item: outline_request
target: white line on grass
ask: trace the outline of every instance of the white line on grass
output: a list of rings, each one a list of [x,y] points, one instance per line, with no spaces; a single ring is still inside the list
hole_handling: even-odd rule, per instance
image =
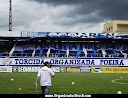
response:
[[[111,81],[114,83],[124,84],[128,84],[128,83],[117,82],[119,81],[117,80],[128,80],[128,79],[116,79]]]

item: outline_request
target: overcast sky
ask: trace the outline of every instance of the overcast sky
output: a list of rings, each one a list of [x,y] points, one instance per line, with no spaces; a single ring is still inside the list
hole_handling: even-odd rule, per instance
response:
[[[102,32],[103,30],[103,24],[108,21],[115,20],[128,20],[128,0],[12,0],[12,4],[13,22],[13,31],[33,31],[52,32]],[[9,10],[9,0],[0,0],[0,31],[8,31]]]

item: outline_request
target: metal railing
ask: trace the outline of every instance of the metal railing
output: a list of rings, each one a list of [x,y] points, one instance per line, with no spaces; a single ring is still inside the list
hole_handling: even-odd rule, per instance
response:
[[[83,53],[82,52],[79,56],[79,57],[88,58],[89,56],[89,58],[93,57],[97,57],[98,58],[99,56],[99,58],[103,57],[103,54],[101,53],[96,53],[96,55],[94,56],[94,54],[93,53],[89,53],[86,55]],[[13,57],[32,57],[32,53],[24,53],[22,56],[21,53],[14,53],[10,56]],[[43,57],[47,57],[47,56],[46,52],[45,54],[41,54],[43,55],[41,56],[40,55],[39,53],[35,53],[34,57]],[[54,57],[58,57],[58,54],[56,53],[50,53],[48,57]],[[107,54],[106,53],[105,58],[111,57],[109,58],[113,58],[116,56],[113,54]],[[9,55],[9,53],[3,53],[1,57],[8,57]],[[67,54],[65,53],[60,53],[60,57],[67,57]],[[117,57],[124,58],[124,55],[122,54],[117,53]],[[76,57],[77,54],[69,54],[68,57]],[[127,57],[128,59],[128,56]]]

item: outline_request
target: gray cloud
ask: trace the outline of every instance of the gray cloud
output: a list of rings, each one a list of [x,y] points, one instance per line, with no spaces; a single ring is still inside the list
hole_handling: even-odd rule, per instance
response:
[[[40,4],[46,4],[53,7],[56,11],[57,16],[55,15],[53,15],[52,20],[53,24],[69,27],[75,26],[79,24],[86,24],[90,25],[89,28],[93,27],[93,26],[98,24],[104,22],[104,23],[109,20],[120,20],[120,19],[124,20],[128,20],[128,15],[127,11],[128,7],[128,0],[95,0],[29,0],[36,2]],[[59,10],[56,10],[57,8],[62,8],[60,7],[65,6],[65,8],[63,8]],[[62,11],[60,13],[60,10]]]
[[[121,19],[128,20],[128,15],[127,11],[128,7],[128,0],[12,0],[13,6],[13,30],[34,31],[76,31],[74,32],[81,31],[92,31],[90,32],[100,31],[100,33],[103,29],[103,23],[104,23],[109,20],[117,19]],[[2,3],[0,3],[0,14],[0,20],[1,20],[0,25],[1,31],[3,28],[3,30],[7,29],[8,31],[8,1],[6,0],[2,0]]]
[[[74,10],[68,14],[64,16],[71,17],[76,17],[82,15],[90,14],[98,11],[100,12],[94,16],[96,17],[91,17],[87,20],[85,16],[85,20],[83,19],[78,19],[81,21],[79,22],[84,21],[88,23],[89,22],[100,22],[106,20],[122,19],[126,20],[128,19],[128,15],[127,11],[128,7],[127,4],[128,6],[128,0],[113,0],[115,1],[111,0],[32,0],[39,3],[45,3],[51,6],[55,6],[55,7],[64,5],[71,6],[71,5],[74,6]]]
[[[55,5],[53,6],[65,5],[66,4],[67,5],[78,4],[84,1],[85,0],[31,0],[29,1],[34,1],[40,3],[46,3],[52,6]]]

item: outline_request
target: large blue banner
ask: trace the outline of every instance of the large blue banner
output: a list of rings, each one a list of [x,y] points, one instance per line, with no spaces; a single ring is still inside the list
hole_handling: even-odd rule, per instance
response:
[[[114,58],[45,58],[35,57],[37,58],[33,57],[29,58],[27,57],[21,58],[17,57],[13,57],[9,58],[10,57],[6,57],[4,58],[0,58],[0,65],[3,66],[41,66],[45,63],[43,62],[49,61],[52,65],[53,66],[128,66],[128,59]]]

